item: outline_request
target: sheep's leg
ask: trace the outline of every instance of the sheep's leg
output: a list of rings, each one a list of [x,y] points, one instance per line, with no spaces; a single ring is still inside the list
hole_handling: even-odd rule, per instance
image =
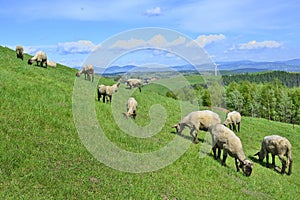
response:
[[[105,94],[101,95],[103,96],[103,103],[105,103],[106,94],[105,96]]]
[[[227,152],[225,149],[223,152],[223,156],[222,165],[225,166],[226,166]]]
[[[291,175],[292,171],[292,162],[293,162],[291,158],[288,158],[289,162],[288,173],[286,174]]]
[[[101,95],[100,91],[98,90],[100,89],[96,90],[99,91],[97,92],[98,96],[98,101],[100,101]]]
[[[233,124],[233,131],[236,132],[237,132],[236,125],[235,121]]]
[[[220,159],[221,155],[221,148],[218,147],[217,150],[218,148],[218,159]]]
[[[238,132],[240,132],[240,123],[241,122],[237,123],[238,127]]]
[[[217,159],[216,152],[217,145],[214,145],[212,149],[213,151],[214,159]]]
[[[275,168],[275,155],[272,154],[272,164]]]
[[[269,153],[266,153],[266,166],[269,167]]]
[[[139,87],[139,91],[141,92],[141,87]]]
[[[194,141],[197,145],[198,141],[199,143],[198,138],[198,129],[195,130],[195,136]]]
[[[285,173],[286,165],[286,161],[283,157],[282,155],[278,155],[280,160],[282,164],[281,174]]]
[[[239,159],[235,158],[235,163],[237,171],[238,173],[239,171],[239,164],[238,166],[239,162],[238,164],[238,160]]]

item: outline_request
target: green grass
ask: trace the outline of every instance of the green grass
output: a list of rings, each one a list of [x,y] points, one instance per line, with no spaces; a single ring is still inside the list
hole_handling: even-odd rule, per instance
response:
[[[288,137],[293,146],[293,172],[291,176],[283,175],[258,163],[253,158],[254,168],[252,175],[248,177],[236,172],[233,158],[227,157],[227,167],[223,167],[219,161],[214,160],[210,154],[202,158],[198,155],[202,144],[192,144],[189,139],[181,138],[182,144],[191,143],[186,152],[175,162],[157,171],[136,174],[113,169],[99,162],[85,147],[75,126],[72,109],[73,88],[76,70],[60,65],[56,68],[43,68],[27,65],[26,60],[30,57],[26,55],[24,61],[17,59],[14,52],[9,49],[0,47],[0,105],[1,109],[0,116],[0,199],[297,199],[299,195],[299,186],[300,170],[299,166],[300,134],[300,127],[261,119],[244,117],[242,123],[241,132],[237,134],[241,139],[246,156],[250,158],[259,150],[262,138],[267,135],[276,134]],[[120,148],[131,152],[144,153],[155,151],[160,149],[177,137],[173,134],[171,126],[181,119],[180,105],[178,101],[163,96],[145,87],[142,92],[127,90],[122,84],[119,92],[114,95],[113,104],[104,104],[94,99],[97,119],[107,138]],[[120,103],[122,107],[114,114],[122,120],[122,114],[125,110],[125,101],[121,100],[121,94],[129,94],[139,101],[138,115],[136,120],[128,119],[128,121],[143,127],[151,124],[151,115],[149,111],[153,105],[158,104],[162,105],[165,111],[161,111],[161,120],[164,124],[159,132],[150,138],[141,138],[130,136],[115,123],[115,117],[112,113],[112,106]],[[86,81],[82,77],[78,80],[92,88],[96,85]],[[114,82],[109,79],[101,78],[99,82],[109,84]],[[205,132],[200,132],[199,139],[205,138]],[[276,164],[281,166],[277,158]],[[164,112],[167,116],[164,120]],[[96,94],[95,89],[91,92]]]

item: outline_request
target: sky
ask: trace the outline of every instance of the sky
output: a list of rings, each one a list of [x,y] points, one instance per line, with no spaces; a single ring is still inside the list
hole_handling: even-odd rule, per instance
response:
[[[72,67],[82,66],[89,58],[92,53],[104,47],[115,52],[126,49],[122,54],[117,53],[118,57],[111,58],[110,62],[99,62],[107,57],[99,52],[97,65],[113,64],[120,65],[127,65],[131,64],[140,65],[154,64],[163,65],[179,65],[186,62],[185,58],[178,49],[183,48],[192,53],[190,45],[191,40],[197,43],[198,47],[202,49],[213,62],[245,60],[260,61],[280,61],[300,58],[300,3],[296,0],[191,0],[182,1],[174,0],[109,0],[88,0],[84,1],[74,0],[64,0],[38,1],[34,0],[12,1],[0,0],[0,45],[15,49],[15,45],[23,45],[26,53],[33,55],[41,49],[47,53],[48,59]],[[168,33],[164,35],[166,29]]]

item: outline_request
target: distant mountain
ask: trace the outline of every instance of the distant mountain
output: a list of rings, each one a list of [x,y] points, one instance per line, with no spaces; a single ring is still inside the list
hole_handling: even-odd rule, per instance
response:
[[[219,71],[226,73],[239,73],[269,71],[273,70],[274,71],[281,71],[300,72],[300,59],[294,59],[292,60],[283,61],[267,62],[254,61],[246,60],[236,61],[220,62],[216,62]],[[187,65],[173,66],[162,68],[141,67],[133,65],[126,65],[124,66],[113,66],[106,68],[96,67],[95,72],[104,75],[110,75],[123,74],[127,72],[133,71],[142,72],[151,72],[170,71],[174,70],[180,72],[192,72],[197,70],[193,65]],[[200,67],[204,69],[209,69],[210,67],[204,68],[206,67]]]
[[[218,68],[221,71],[231,71],[240,72],[238,71],[245,72],[250,72],[276,70],[283,71],[300,72],[300,59],[295,59],[293,60],[282,61],[270,62],[258,62],[246,60],[238,61],[221,62],[217,62]]]

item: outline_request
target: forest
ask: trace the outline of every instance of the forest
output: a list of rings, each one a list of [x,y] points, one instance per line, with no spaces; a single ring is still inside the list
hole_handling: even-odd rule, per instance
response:
[[[224,75],[222,76],[224,85],[228,85],[232,82],[248,81],[252,83],[264,83],[271,82],[275,79],[277,79],[281,81],[284,85],[291,88],[294,87],[299,87],[300,85],[300,73],[295,73],[283,71],[267,71],[269,72],[251,73],[247,73],[232,75]]]
[[[214,84],[208,87],[202,83],[193,84],[192,87],[188,88],[179,89],[173,93],[168,91],[165,96],[191,101],[196,97],[199,105],[208,107],[213,106],[221,107],[231,111],[234,110],[239,111],[242,115],[247,116],[260,118],[294,124],[300,124],[300,86],[299,88],[300,73],[290,73],[278,71],[271,71],[273,72],[225,76],[223,78],[223,84]]]

